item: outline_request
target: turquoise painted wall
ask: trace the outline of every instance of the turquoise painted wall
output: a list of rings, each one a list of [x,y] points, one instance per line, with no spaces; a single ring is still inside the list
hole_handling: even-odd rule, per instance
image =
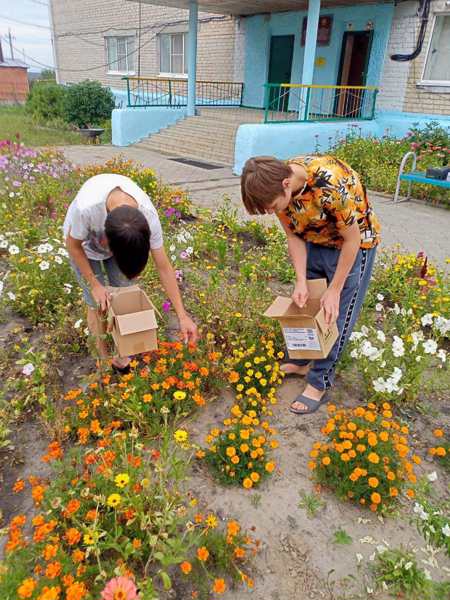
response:
[[[333,14],[334,20],[330,45],[325,47],[317,47],[316,57],[323,57],[326,63],[323,67],[315,67],[314,84],[333,85],[337,82],[343,35],[350,25],[353,31],[365,30],[368,20],[373,22],[374,35],[366,85],[379,85],[394,9],[393,4],[352,6],[330,9],[322,8],[321,15]],[[295,35],[295,39],[291,83],[301,83],[304,49],[301,45],[301,32],[305,11],[277,13],[269,15],[260,15],[246,18],[246,53],[244,103],[247,106],[262,107],[264,100],[264,85],[267,80],[270,49],[270,39],[272,35]]]

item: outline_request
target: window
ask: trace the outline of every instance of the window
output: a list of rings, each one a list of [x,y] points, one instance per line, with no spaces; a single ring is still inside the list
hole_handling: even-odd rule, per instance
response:
[[[423,81],[427,83],[450,85],[450,14],[444,15],[436,15],[431,39],[423,75]]]
[[[162,34],[160,37],[160,72],[163,73],[181,75],[187,74],[187,65],[185,59],[186,33],[176,33],[172,34]]]
[[[116,37],[106,37],[107,59],[108,63],[107,68],[108,72],[126,73],[130,73],[134,72],[135,44],[135,38],[132,36],[120,36]]]

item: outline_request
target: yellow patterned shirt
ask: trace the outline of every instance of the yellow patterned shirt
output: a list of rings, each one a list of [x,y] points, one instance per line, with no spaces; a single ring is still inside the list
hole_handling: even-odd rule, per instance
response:
[[[322,156],[301,156],[288,161],[302,166],[308,172],[305,190],[292,197],[289,207],[277,214],[281,222],[306,241],[329,247],[342,248],[343,239],[339,230],[358,223],[361,234],[361,248],[367,249],[376,246],[380,240],[380,226],[368,199],[366,190],[357,173],[348,165],[339,159],[327,155]]]

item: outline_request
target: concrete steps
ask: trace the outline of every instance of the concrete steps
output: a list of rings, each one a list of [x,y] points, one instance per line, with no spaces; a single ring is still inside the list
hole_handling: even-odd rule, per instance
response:
[[[190,117],[183,120],[138,143],[134,146],[172,156],[192,158],[218,164],[232,165],[234,161],[235,138],[237,130],[241,124],[263,122],[263,110],[232,108],[203,108],[198,116]]]

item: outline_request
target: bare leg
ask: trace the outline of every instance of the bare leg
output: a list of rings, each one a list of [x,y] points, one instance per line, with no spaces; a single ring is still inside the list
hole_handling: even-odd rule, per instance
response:
[[[104,336],[106,332],[103,322],[98,318],[96,309],[88,308],[87,319],[89,329],[95,340],[98,355],[101,360],[104,360],[108,358],[108,354],[107,345]],[[123,358],[117,357],[113,357],[112,362],[116,367],[123,368],[129,364],[130,360],[128,357]]]
[[[284,363],[280,368],[281,371],[287,374],[294,374],[298,375],[303,376],[307,374],[311,367],[311,364],[303,365],[296,365],[292,363]]]

